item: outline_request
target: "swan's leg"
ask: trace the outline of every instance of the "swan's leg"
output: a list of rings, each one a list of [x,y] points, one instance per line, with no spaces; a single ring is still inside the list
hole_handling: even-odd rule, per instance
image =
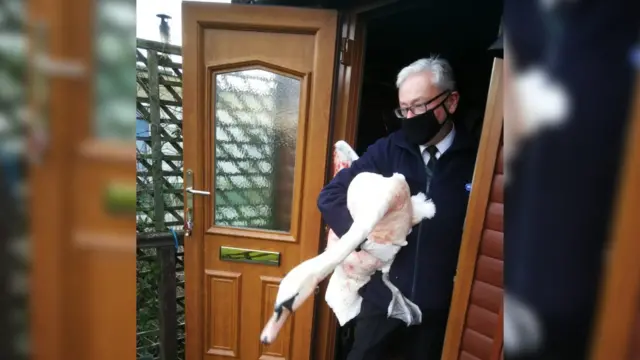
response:
[[[392,295],[392,299],[389,305],[388,310],[388,317],[392,318],[396,318],[406,322],[403,316],[408,310],[403,307],[403,304],[397,301],[398,295],[400,292],[391,282],[389,279],[389,273],[392,262],[387,262],[380,270],[382,273],[382,280],[384,284],[388,287]]]
[[[389,279],[389,273],[390,264],[382,268],[382,282],[388,287],[392,294],[392,299],[389,305],[387,317],[391,318],[395,318],[405,322],[408,326],[418,324],[420,324],[422,319],[422,313],[418,306],[413,303],[404,296],[395,285],[393,285]]]
[[[399,290],[390,281],[388,272],[382,272],[382,280],[384,284],[388,287],[391,292],[392,298],[388,307],[388,311],[387,316],[390,318],[395,318],[407,323],[411,319],[408,319],[408,310],[403,302],[399,300],[402,296]]]

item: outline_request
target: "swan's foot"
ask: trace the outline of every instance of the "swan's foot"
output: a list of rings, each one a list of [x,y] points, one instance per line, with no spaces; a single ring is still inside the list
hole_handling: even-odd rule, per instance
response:
[[[391,302],[388,309],[388,318],[394,318],[399,319],[407,324],[407,326],[416,325],[420,324],[422,319],[422,315],[421,311],[418,306],[413,303],[408,299],[401,294],[397,295],[393,295]]]
[[[385,284],[390,290],[392,294],[392,299],[388,308],[388,317],[398,319],[406,323],[408,326],[420,324],[422,319],[422,313],[418,306],[405,297],[390,281],[388,277],[388,273],[383,272],[382,279]]]

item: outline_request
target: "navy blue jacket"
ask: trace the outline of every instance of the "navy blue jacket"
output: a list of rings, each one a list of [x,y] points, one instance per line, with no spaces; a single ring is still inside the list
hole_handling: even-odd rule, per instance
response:
[[[436,214],[434,218],[423,222],[415,227],[407,238],[408,244],[399,251],[390,270],[390,279],[400,290],[406,296],[422,309],[438,311],[447,309],[450,302],[469,193],[466,186],[471,183],[477,150],[476,143],[463,129],[456,128],[456,135],[450,148],[441,155],[435,169],[428,196],[433,199],[436,207]],[[346,197],[347,189],[354,176],[361,172],[375,172],[389,177],[395,172],[403,174],[409,184],[412,196],[426,190],[426,174],[424,161],[417,146],[409,144],[401,132],[394,132],[387,137],[380,139],[368,148],[359,160],[355,161],[350,168],[341,170],[335,177],[321,192],[318,199],[318,206],[327,225],[340,237],[348,231],[353,221],[346,206]],[[390,290],[381,282],[380,271],[373,278],[360,292],[364,298],[386,309],[391,299]]]
[[[532,65],[546,71],[550,79],[566,92],[572,106],[560,126],[543,128],[523,141],[509,167],[510,181],[505,187],[504,232],[504,290],[527,305],[538,316],[545,339],[539,358],[584,359],[591,344],[593,314],[596,309],[600,291],[603,256],[611,230],[611,223],[618,185],[618,178],[630,117],[635,75],[629,53],[637,42],[640,23],[640,2],[631,0],[559,2],[552,10],[539,10],[540,1],[530,0],[505,1],[503,18],[517,69],[525,70]],[[516,359],[507,353],[504,358]]]

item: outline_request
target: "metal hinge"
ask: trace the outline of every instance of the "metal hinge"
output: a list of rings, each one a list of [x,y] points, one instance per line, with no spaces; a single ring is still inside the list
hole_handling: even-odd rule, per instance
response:
[[[343,65],[350,66],[352,65],[352,61],[353,53],[352,49],[354,45],[354,41],[352,39],[344,38],[344,36],[341,40],[340,55],[340,63]]]

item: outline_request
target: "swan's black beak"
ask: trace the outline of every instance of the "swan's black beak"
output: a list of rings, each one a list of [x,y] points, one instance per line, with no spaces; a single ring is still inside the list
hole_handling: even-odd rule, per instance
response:
[[[281,303],[276,305],[274,310],[275,320],[272,318],[267,325],[267,327],[272,326],[272,327],[277,325],[278,329],[283,325],[278,323],[281,319],[285,308],[290,312],[288,313],[293,313],[293,305],[295,300],[299,293],[296,293],[295,295],[285,301]],[[272,328],[265,335],[265,331],[267,331],[266,327],[264,331],[263,329],[263,334],[260,339],[261,343],[266,345],[270,344],[272,340],[269,336],[275,336],[274,331],[277,333],[277,331]]]
[[[283,308],[287,309],[291,312],[293,312],[292,308],[295,299],[298,295],[298,293],[296,293],[296,295],[276,306],[274,310],[277,316],[276,320],[279,320],[282,314]]]

